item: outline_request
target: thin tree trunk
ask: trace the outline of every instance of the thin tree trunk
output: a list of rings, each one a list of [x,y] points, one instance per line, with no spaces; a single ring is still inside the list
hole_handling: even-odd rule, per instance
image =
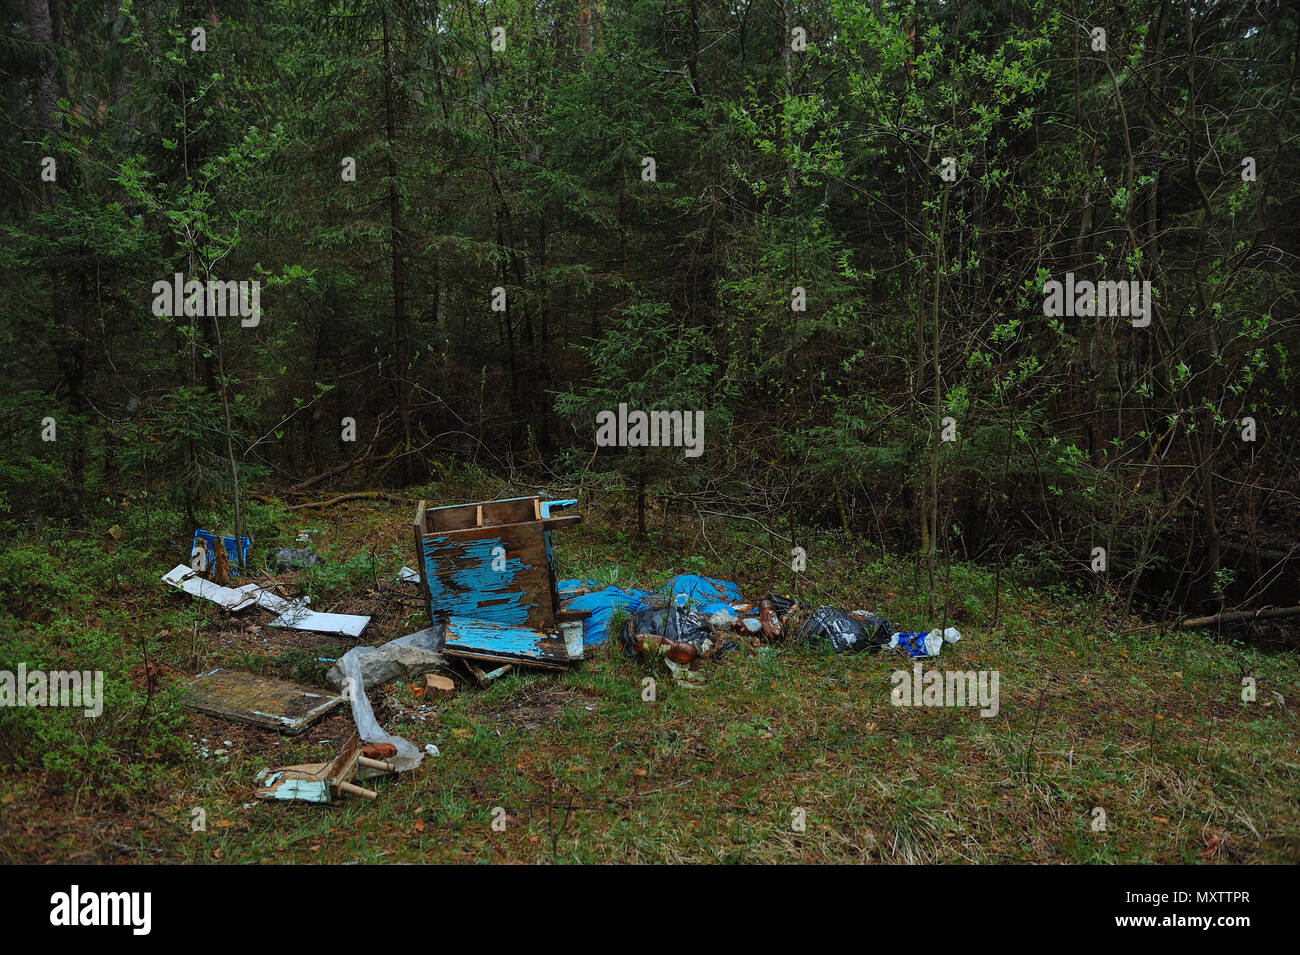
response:
[[[79,308],[73,308],[66,290],[70,284],[68,276],[60,274],[53,257],[50,264],[51,308],[55,333],[51,335],[61,384],[64,388],[63,405],[72,421],[64,423],[61,432],[68,444],[72,503],[78,505],[83,502],[85,482],[85,448],[84,429],[80,423],[70,426],[84,415],[87,409],[84,389],[88,363],[85,318],[85,297],[84,276],[78,284],[81,299]],[[39,63],[33,100],[37,130],[52,154],[64,126],[57,110],[60,82],[54,35],[54,22],[50,0],[26,0],[31,43],[36,47]],[[46,201],[52,210],[60,203],[58,182],[43,182]],[[57,174],[66,178],[67,172],[56,165]]]
[[[943,266],[943,246],[945,239],[949,189],[945,187],[941,203],[941,222],[936,244],[934,285],[932,305],[933,332],[932,351],[933,399],[934,428],[931,453],[930,484],[930,519],[928,563],[929,584],[928,607],[930,615],[934,615],[934,582],[936,566],[938,527],[938,458],[942,433],[941,420],[942,401],[939,354],[940,340],[940,313],[939,308]]]
[[[406,312],[406,280],[403,256],[404,243],[399,192],[397,187],[396,130],[393,73],[390,51],[391,43],[388,13],[385,9],[381,16],[383,38],[385,117],[387,152],[388,194],[391,236],[391,261],[393,290],[394,382],[402,434],[404,456],[399,471],[404,481],[409,482],[414,476],[414,464],[410,456],[413,447],[410,414],[409,357],[410,353],[408,319]]]

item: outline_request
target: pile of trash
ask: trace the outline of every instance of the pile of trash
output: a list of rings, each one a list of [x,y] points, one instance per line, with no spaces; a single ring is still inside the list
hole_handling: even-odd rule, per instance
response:
[[[782,643],[798,608],[796,601],[771,593],[754,604],[744,600],[734,582],[693,574],[676,575],[655,591],[629,590],[611,586],[599,589],[594,582],[571,579],[558,582],[565,608],[588,612],[582,640],[587,646],[605,643],[616,614],[624,620],[616,636],[626,657],[658,655],[672,663],[693,669],[702,661],[737,649],[742,641],[757,644]],[[962,635],[954,628],[921,632],[899,631],[889,619],[861,610],[847,612],[820,605],[794,631],[794,640],[839,654],[895,648],[911,657],[937,657],[944,644],[959,641]]]
[[[197,711],[292,735],[334,710],[348,706],[357,733],[331,762],[278,768],[260,779],[259,797],[333,803],[347,794],[373,799],[377,795],[353,782],[373,775],[410,772],[438,750],[386,732],[375,717],[366,689],[394,682],[425,679],[426,685],[412,690],[430,702],[454,694],[454,682],[438,672],[457,660],[481,686],[518,666],[562,670],[582,661],[585,648],[615,639],[625,657],[665,663],[680,686],[693,687],[702,683],[701,665],[745,647],[756,649],[795,642],[833,653],[896,650],[914,658],[938,656],[944,645],[962,639],[958,630],[900,631],[888,618],[862,610],[845,611],[822,605],[805,614],[794,600],[771,592],[756,602],[745,600],[735,582],[694,574],[677,574],[655,590],[627,589],[580,580],[556,580],[552,533],[581,521],[578,515],[556,515],[577,500],[544,501],[538,496],[430,508],[421,500],[414,521],[418,569],[401,567],[396,583],[417,588],[431,625],[377,646],[351,646],[326,674],[332,692],[258,674],[219,668],[197,675],[187,684],[189,705]],[[161,578],[170,586],[235,614],[259,608],[274,615],[269,626],[311,631],[359,640],[371,617],[313,611],[307,595],[292,600],[274,592],[280,584],[236,583],[253,542],[197,530],[193,539],[189,565],[179,564]],[[268,562],[280,572],[317,567],[322,559],[305,547],[281,547]],[[311,543],[304,532],[295,543]]]

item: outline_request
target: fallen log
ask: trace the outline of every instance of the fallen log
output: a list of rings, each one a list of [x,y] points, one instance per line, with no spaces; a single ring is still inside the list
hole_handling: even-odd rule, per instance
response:
[[[346,493],[324,501],[303,503],[289,506],[284,510],[292,510],[328,507],[348,500],[363,499],[383,499],[393,501],[403,500],[397,495],[382,491],[363,491]]]
[[[285,493],[291,496],[299,494],[318,484],[331,478],[351,471],[374,460],[374,448],[386,421],[393,412],[391,411],[379,416],[374,434],[365,450],[360,452],[347,462],[291,486]],[[386,461],[392,457],[392,452],[377,459]]]
[[[1255,611],[1240,611],[1228,612],[1210,616],[1184,619],[1176,622],[1173,626],[1177,629],[1201,629],[1226,624],[1249,623],[1261,620],[1281,619],[1300,616],[1300,606],[1285,608],[1265,608]]]

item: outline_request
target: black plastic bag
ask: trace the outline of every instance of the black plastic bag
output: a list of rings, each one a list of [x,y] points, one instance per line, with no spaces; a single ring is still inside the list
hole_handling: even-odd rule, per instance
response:
[[[649,634],[660,635],[674,641],[690,643],[698,647],[703,655],[714,656],[736,648],[737,644],[730,640],[720,643],[713,635],[707,616],[674,604],[666,607],[644,607],[634,612],[624,623],[619,635],[621,647],[626,657],[633,658],[638,655],[634,647],[635,634]]]
[[[796,601],[787,597],[779,596],[773,593],[769,593],[765,599],[771,601],[775,609],[779,614],[784,615],[797,606]]]
[[[835,652],[860,652],[868,648],[877,649],[888,644],[894,631],[893,623],[882,617],[873,615],[857,616],[821,605],[808,619],[798,633],[799,638],[804,642],[817,646],[828,646]]]

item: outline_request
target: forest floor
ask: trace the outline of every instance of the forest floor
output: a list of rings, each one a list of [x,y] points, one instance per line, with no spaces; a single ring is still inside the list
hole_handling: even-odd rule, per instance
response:
[[[328,807],[255,801],[256,774],[265,767],[331,759],[353,726],[343,710],[294,738],[189,712],[180,704],[179,677],[221,665],[323,685],[324,661],[345,649],[339,639],[268,628],[263,610],[231,615],[162,585],[157,578],[185,558],[189,532],[130,501],[107,504],[73,534],[56,527],[30,529],[0,555],[1,669],[26,663],[106,670],[106,712],[92,721],[62,710],[6,708],[0,717],[0,862],[909,862],[1294,862],[1300,860],[1300,664],[1294,651],[1272,653],[1201,633],[1166,632],[1115,613],[1106,599],[1002,580],[996,596],[993,570],[964,564],[942,568],[950,620],[964,634],[925,669],[999,671],[1000,709],[992,718],[974,708],[892,706],[890,673],[912,664],[893,652],[835,656],[792,644],[770,654],[745,650],[705,664],[702,689],[679,688],[665,672],[623,657],[609,640],[572,672],[516,672],[483,689],[459,676],[454,698],[429,704],[400,683],[370,690],[385,729],[442,752],[411,773],[370,781],[380,797]],[[275,578],[311,595],[319,609],[373,614],[362,642],[375,645],[425,625],[415,589],[393,581],[398,567],[415,564],[409,527],[416,500],[463,501],[485,490],[441,487],[293,512],[273,499],[253,507],[254,551],[289,545],[307,528],[326,565]],[[748,599],[789,591],[790,575],[771,555],[782,550],[747,521],[701,523],[653,512],[648,540],[638,541],[628,505],[612,499],[584,503],[584,523],[555,535],[563,575],[648,588],[681,571],[734,579]],[[927,629],[925,573],[865,541],[834,534],[811,540],[802,604],[869,609],[908,629]],[[645,676],[657,678],[656,701],[641,699]],[[1246,676],[1255,677],[1255,700],[1242,701]]]

